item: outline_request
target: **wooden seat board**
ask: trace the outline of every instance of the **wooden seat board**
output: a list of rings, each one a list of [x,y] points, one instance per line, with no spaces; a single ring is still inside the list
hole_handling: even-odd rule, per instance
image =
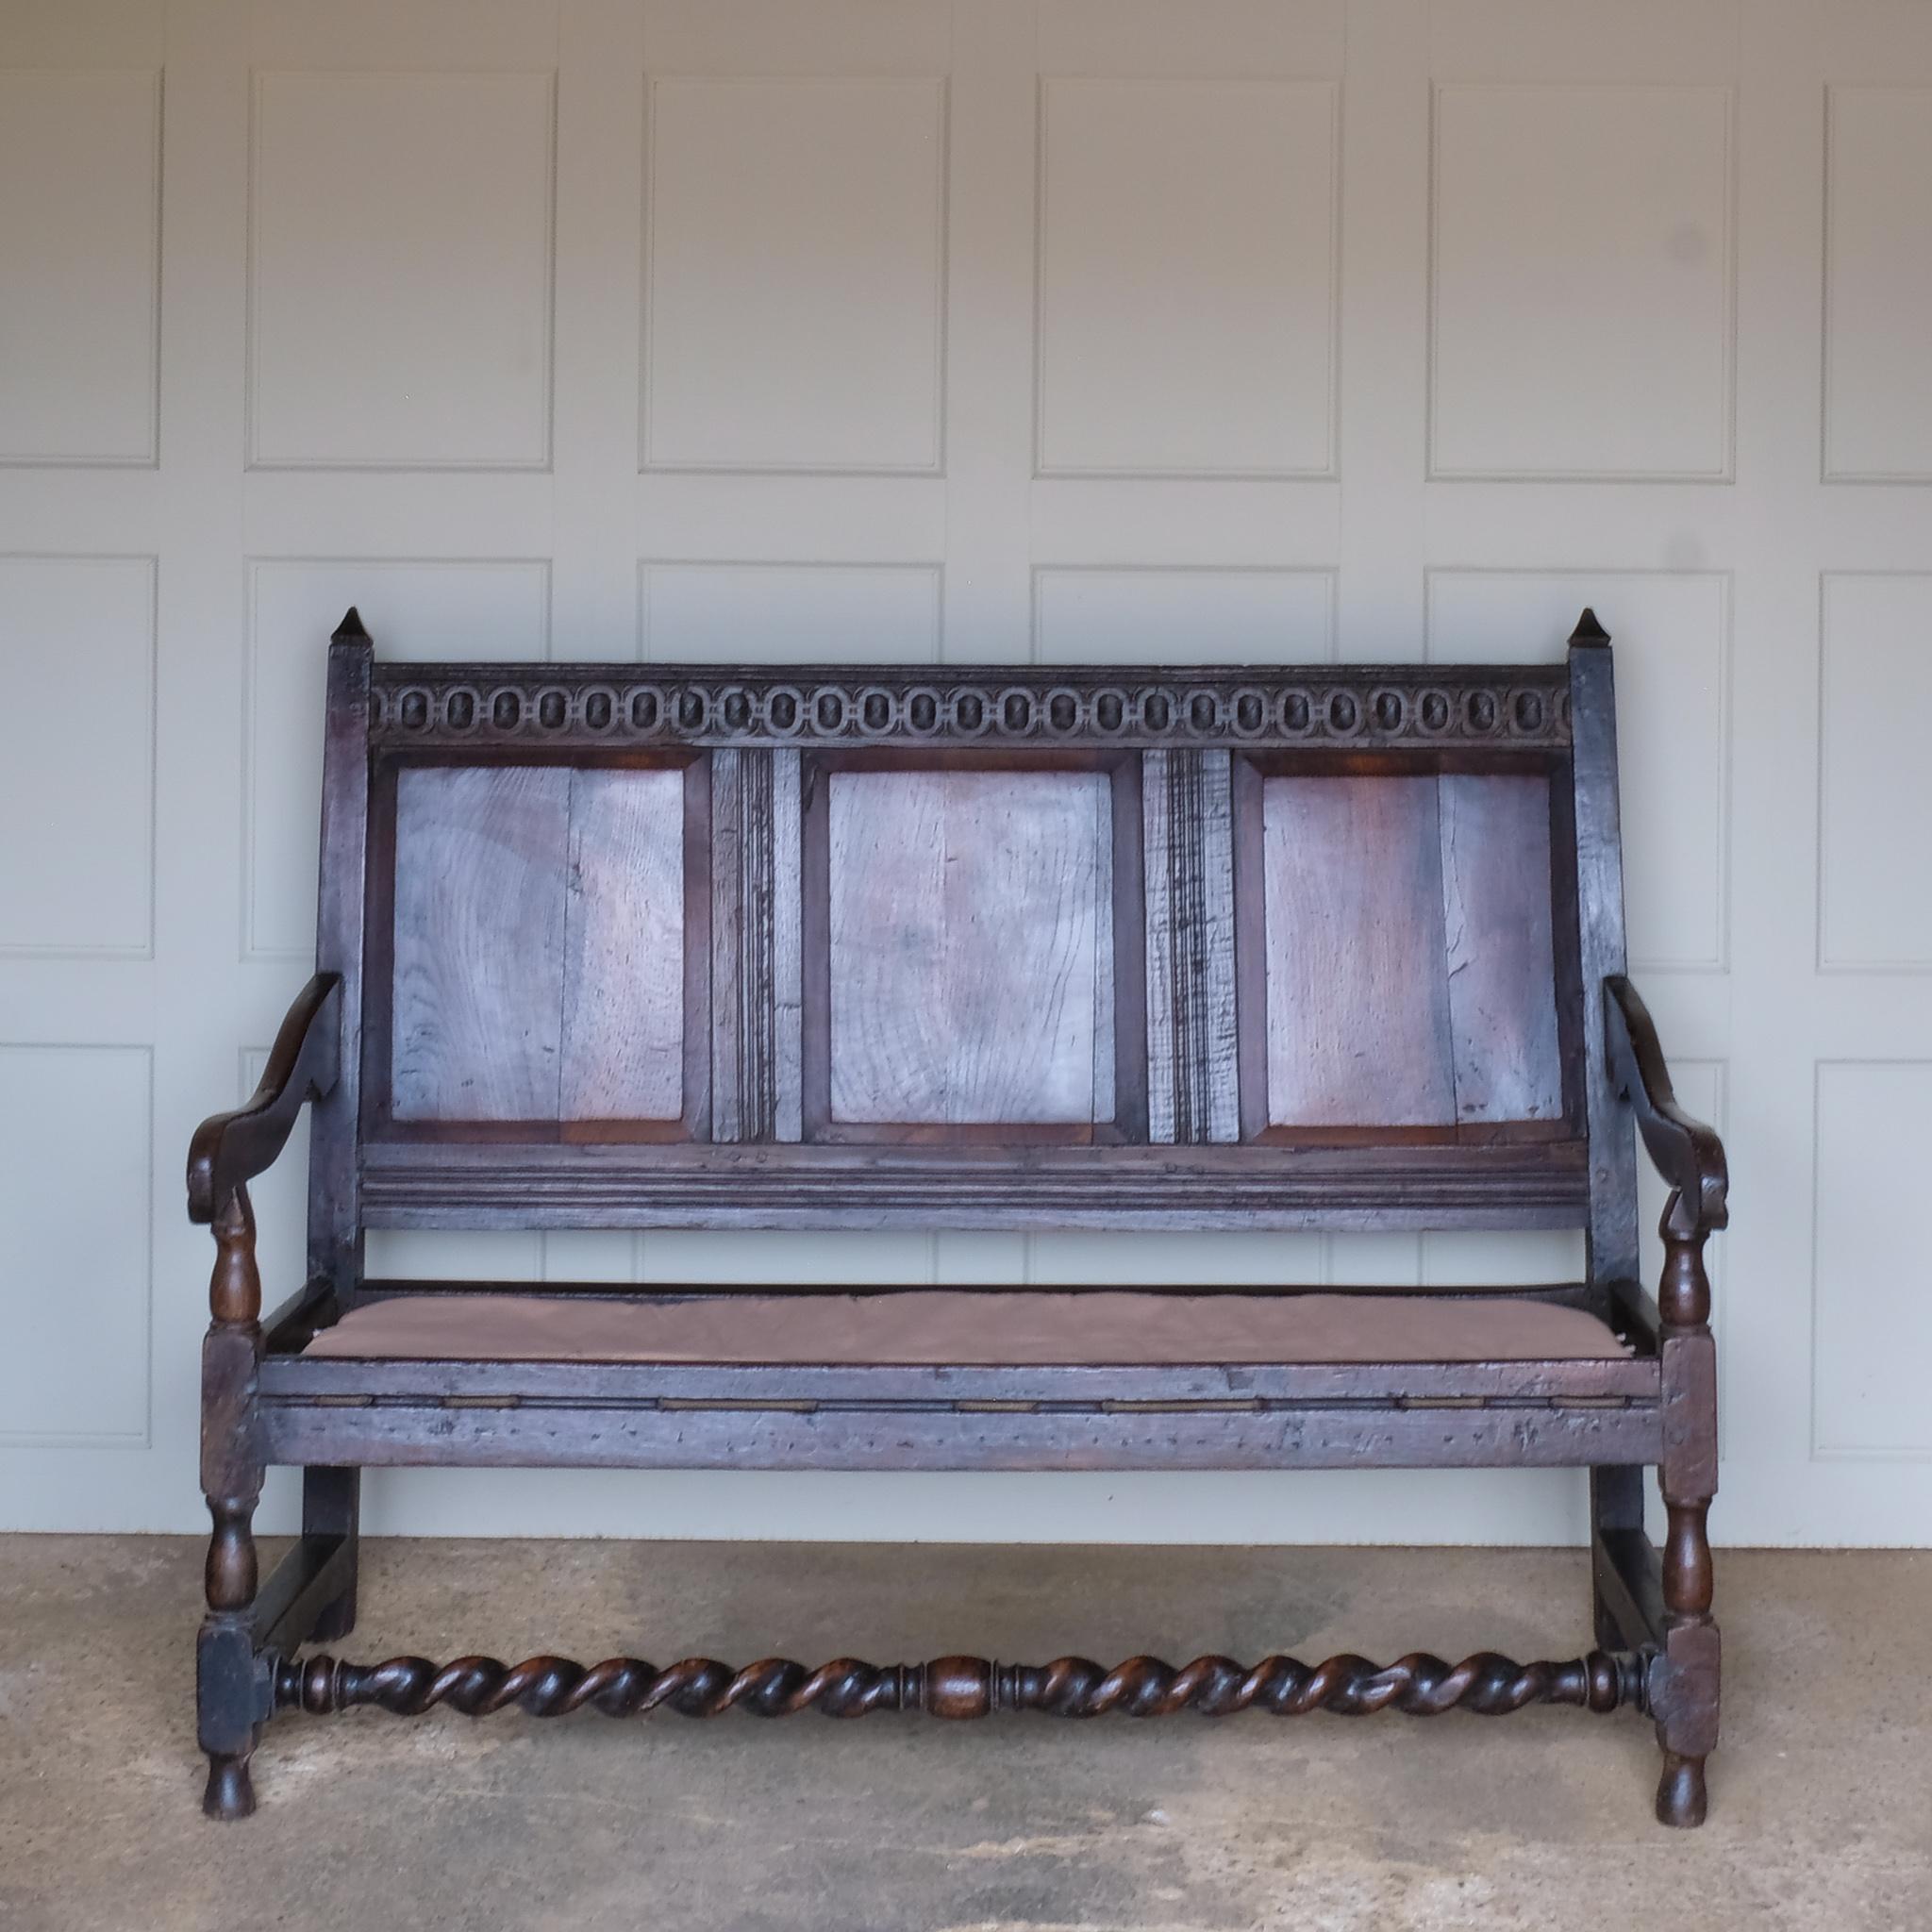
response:
[[[1108,1291],[1064,1292],[953,1290],[871,1294],[801,1293],[651,1299],[444,1293],[391,1297],[354,1309],[308,1343],[309,1357],[400,1357],[425,1359],[985,1365],[1383,1362],[1619,1358],[1627,1352],[1606,1324],[1582,1309],[1523,1298],[1214,1294]]]

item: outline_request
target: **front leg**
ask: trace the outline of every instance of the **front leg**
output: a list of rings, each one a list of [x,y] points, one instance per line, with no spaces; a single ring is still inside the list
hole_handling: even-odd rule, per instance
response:
[[[1715,1349],[1709,1325],[1710,1290],[1703,1260],[1705,1227],[1677,1193],[1672,1194],[1661,1222],[1667,1255],[1659,1296],[1665,1443],[1659,1480],[1669,1524],[1660,1565],[1664,1612],[1663,1651],[1658,1675],[1657,1736],[1665,1757],[1656,1813],[1664,1824],[1688,1828],[1703,1824],[1707,1809],[1704,1761],[1717,1740],[1721,1655],[1719,1631],[1712,1618],[1713,1567],[1706,1523],[1717,1484]]]
[[[256,1807],[248,1762],[262,1716],[251,1613],[259,1576],[251,1520],[260,1493],[262,1471],[254,1444],[253,1405],[261,1349],[260,1288],[254,1249],[254,1224],[245,1190],[238,1186],[213,1220],[217,1257],[210,1286],[211,1322],[204,1343],[202,1483],[213,1524],[205,1574],[207,1609],[197,1641],[197,1731],[209,1766],[203,1810],[213,1819],[245,1818]]]

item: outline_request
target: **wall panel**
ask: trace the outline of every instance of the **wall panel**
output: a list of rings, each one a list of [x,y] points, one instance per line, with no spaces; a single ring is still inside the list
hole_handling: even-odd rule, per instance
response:
[[[1736,1211],[1714,1253],[1724,1411],[1719,1540],[1918,1541],[1932,1536],[1909,1364],[1925,1354],[1924,1269],[1909,1221],[1932,1098],[1932,890],[1923,854],[1931,628],[1932,24],[1901,0],[1641,0],[1612,8],[1558,0],[96,0],[0,8],[0,637],[10,710],[0,780],[0,1189],[9,1439],[0,1453],[0,1521],[197,1531],[194,1374],[210,1244],[181,1212],[188,1127],[248,1082],[310,957],[324,644],[352,602],[390,658],[1191,662],[1554,658],[1585,603],[1616,636],[1632,963],[1690,1105],[1727,1130]],[[1278,1282],[1463,1286],[1573,1276],[1576,1237],[388,1235],[369,1243],[379,1273],[684,1282]],[[1583,1516],[1570,1477],[1124,1480],[905,1478],[894,1501],[991,1537],[1573,1539]],[[837,1479],[437,1477],[391,1472],[368,1486],[382,1528],[853,1536],[895,1530],[874,1486]],[[272,1299],[304,1265],[294,1168],[258,1191]],[[58,1264],[102,1374],[38,1291]]]
[[[942,464],[941,306],[944,284],[945,90],[940,81],[877,77],[770,80],[658,77],[649,92],[642,447],[644,466],[724,470],[934,472]]]
[[[1041,83],[1038,295],[1038,468],[1042,475],[1325,475],[1333,469],[1334,333],[1338,101],[1330,86],[1208,80],[1052,78]]]
[[[1459,85],[1440,90],[1434,107],[1430,470],[1435,477],[1723,478],[1730,470],[1732,261],[1730,94],[1724,89]]]
[[[1922,863],[1915,829],[1932,824],[1932,764],[1924,756],[1924,722],[1932,711],[1932,574],[1828,575],[1822,591],[1819,804],[1819,962],[1838,970],[1932,970],[1932,865]]]
[[[0,179],[34,187],[0,195],[0,259],[7,263],[8,296],[0,302],[0,464],[66,463],[151,465],[157,460],[161,89],[158,73],[0,71]]]
[[[0,557],[0,654],[4,654],[11,725],[0,771],[0,956],[145,958],[151,947],[154,847],[155,560],[147,558]],[[86,737],[98,764],[83,770],[59,722],[77,716],[75,698],[85,691]]]
[[[452,73],[260,73],[255,81],[251,195],[249,457],[258,465],[416,469],[545,467],[549,458],[554,78],[549,75]]]
[[[1924,1400],[1923,1367],[1932,1351],[1932,1301],[1923,1291],[1924,1254],[1916,1216],[1900,1209],[1919,1197],[1932,1155],[1932,1062],[1830,1061],[1817,1069],[1812,1452],[1821,1457],[1864,1461],[1932,1458],[1932,1415]]]
[[[1932,332],[1932,208],[1916,188],[1932,175],[1932,87],[1832,88],[1827,109],[1824,473],[1828,480],[1932,482],[1932,392],[1924,382],[1919,348]]]
[[[8,1346],[0,1354],[0,1442],[143,1446],[149,1436],[150,1277],[148,1222],[153,1075],[146,1048],[0,1044],[0,1171],[8,1179],[0,1197],[0,1245],[16,1299],[8,1318]]]

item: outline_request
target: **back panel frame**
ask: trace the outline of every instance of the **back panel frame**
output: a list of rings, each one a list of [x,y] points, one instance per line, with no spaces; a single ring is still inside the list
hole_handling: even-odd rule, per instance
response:
[[[331,648],[318,965],[342,973],[349,1038],[343,1082],[317,1110],[312,1146],[314,1268],[353,1292],[365,1225],[473,1226],[1527,1227],[1589,1225],[1594,1269],[1634,1239],[1634,1164],[1592,1157],[1585,1141],[1627,1135],[1601,1062],[1601,1022],[1585,991],[1622,960],[1622,892],[1606,904],[1604,878],[1621,879],[1607,650],[1593,663],[1357,667],[755,667],[375,663],[366,637],[344,634]],[[931,1133],[855,1145],[818,1138],[808,1098],[802,1139],[733,1093],[729,1115],[766,1125],[736,1141],[710,1141],[713,1063],[731,1070],[743,1055],[713,1056],[709,752],[796,753],[806,823],[829,771],[948,768],[1107,771],[1115,801],[1116,1122],[1080,1145],[1019,1133]],[[1235,828],[1225,890],[1239,922],[1253,869],[1239,834],[1244,800],[1274,774],[1535,774],[1547,784],[1561,1120],[1429,1131],[1252,1132],[1253,1027],[1190,1062],[1216,1016],[1215,960],[1148,944],[1157,876],[1194,891],[1205,830],[1199,820],[1160,828],[1172,849],[1147,850],[1141,782],[1151,752],[1176,772],[1226,760]],[[686,1100],[675,1140],[548,1123],[395,1123],[385,1108],[393,938],[392,774],[402,762],[679,766],[687,770]],[[824,971],[809,892],[803,892],[804,1082],[810,1096],[813,980]],[[1228,969],[1235,1009],[1255,1000],[1252,965]],[[1150,1078],[1160,1128],[1174,1158],[1147,1141]],[[808,830],[791,889],[809,876]],[[1182,935],[1213,928],[1212,905]]]

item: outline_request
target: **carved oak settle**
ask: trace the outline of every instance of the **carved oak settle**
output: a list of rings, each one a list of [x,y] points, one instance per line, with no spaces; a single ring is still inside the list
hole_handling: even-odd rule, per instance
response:
[[[1726,1220],[1724,1150],[1680,1110],[1624,955],[1610,649],[1586,611],[1563,664],[1334,668],[785,668],[379,664],[353,610],[329,650],[317,973],[288,1014],[255,1097],[193,1137],[189,1208],[217,1242],[204,1363],[203,1482],[213,1522],[197,1682],[210,1816],[246,1815],[254,1743],[280,1710],[495,1711],[934,1713],[1502,1712],[1541,1701],[1647,1712],[1665,1754],[1658,1818],[1697,1824],[1717,1726],[1719,1656],[1706,1518],[1716,1485],[1715,1386],[1704,1242]],[[302,1648],[345,1638],[355,1623],[359,1470],[391,1464],[874,1469],[1578,1466],[1590,1469],[1595,1651],[1572,1662],[1228,1659],[899,1664],[458,1658],[354,1664]],[[372,1280],[363,1267],[367,1228],[1584,1229],[1588,1265],[1574,1284],[1490,1291],[714,1291]],[[247,1184],[278,1156],[303,1106],[312,1108],[308,1280],[264,1318]],[[250,1523],[270,1463],[304,1469],[302,1537],[262,1582]],[[1657,1297],[1638,1281],[1637,1139],[1670,1185]],[[1641,1475],[1657,1466],[1669,1528],[1660,1557],[1644,1535]]]

